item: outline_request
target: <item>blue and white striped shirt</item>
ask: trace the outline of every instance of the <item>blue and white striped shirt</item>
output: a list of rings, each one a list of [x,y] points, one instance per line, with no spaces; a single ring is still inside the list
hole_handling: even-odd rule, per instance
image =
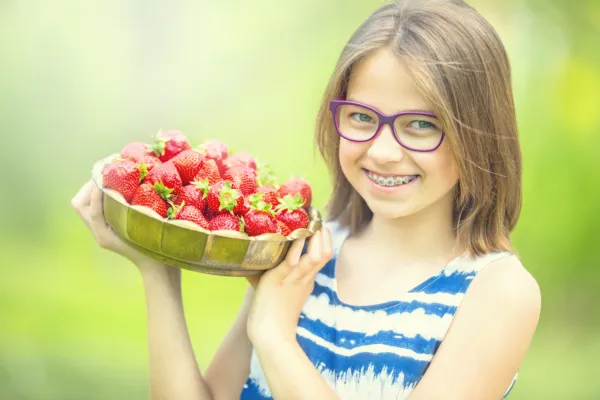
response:
[[[407,399],[424,374],[448,330],[457,309],[472,280],[480,270],[494,260],[511,255],[511,253],[492,253],[477,258],[457,257],[438,273],[393,301],[375,305],[357,306],[346,304],[339,299],[336,286],[335,267],[341,245],[348,236],[348,230],[341,228],[336,222],[328,222],[328,227],[332,235],[334,256],[316,276],[314,289],[303,307],[298,324],[297,339],[301,347],[325,380],[342,400],[353,399]],[[242,400],[273,399],[255,351],[252,351],[250,375],[241,394]]]

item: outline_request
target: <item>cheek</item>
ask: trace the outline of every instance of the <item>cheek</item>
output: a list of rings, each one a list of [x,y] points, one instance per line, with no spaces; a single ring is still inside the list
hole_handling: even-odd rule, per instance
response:
[[[348,176],[356,165],[362,156],[364,152],[361,145],[357,143],[351,143],[345,140],[340,140],[339,153],[340,165],[343,172]]]
[[[449,146],[442,145],[436,152],[423,154],[420,164],[424,171],[427,177],[437,180],[440,183],[445,183],[445,186],[453,186],[457,181],[459,177],[458,171],[458,167],[453,154]]]

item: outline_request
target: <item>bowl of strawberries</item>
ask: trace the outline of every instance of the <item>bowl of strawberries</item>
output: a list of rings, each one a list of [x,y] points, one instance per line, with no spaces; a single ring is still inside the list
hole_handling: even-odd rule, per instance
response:
[[[309,183],[305,179],[295,178],[278,185],[268,165],[258,163],[252,155],[246,152],[231,153],[226,143],[216,140],[207,140],[193,148],[187,137],[177,130],[159,131],[151,143],[134,142],[126,145],[121,151],[95,163],[92,172],[92,179],[103,192],[103,209],[107,223],[126,244],[155,259],[170,265],[194,271],[225,276],[247,276],[260,273],[277,265],[284,259],[293,241],[313,235],[323,225],[319,211],[311,205],[312,193]]]

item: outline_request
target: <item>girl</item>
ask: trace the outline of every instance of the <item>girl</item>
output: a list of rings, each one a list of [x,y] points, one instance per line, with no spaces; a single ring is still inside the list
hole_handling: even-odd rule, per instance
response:
[[[539,286],[514,254],[509,236],[517,221],[521,204],[521,162],[507,56],[500,39],[484,18],[461,0],[404,0],[381,7],[361,25],[344,49],[327,86],[317,121],[316,140],[334,181],[326,226],[309,240],[307,248],[301,240],[294,243],[284,263],[252,280],[237,319],[204,374],[199,371],[187,331],[181,300],[180,271],[150,260],[120,243],[102,217],[101,191],[88,182],[73,200],[73,205],[103,247],[128,257],[139,269],[144,282],[148,313],[150,378],[152,399],[407,399],[500,399],[509,392],[535,330],[540,310]]]

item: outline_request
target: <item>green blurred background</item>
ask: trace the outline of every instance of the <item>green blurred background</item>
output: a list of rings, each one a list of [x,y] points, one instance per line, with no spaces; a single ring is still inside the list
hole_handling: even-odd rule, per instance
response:
[[[168,1],[1,0],[0,5],[0,116],[4,148],[0,160],[4,190],[0,200],[3,212],[0,236],[0,399],[145,399],[148,391],[144,294],[137,269],[120,258],[100,249],[70,206],[70,200],[89,176],[92,163],[134,140],[146,141],[160,128],[179,128],[195,143],[213,136],[270,161],[282,179],[298,173],[313,182],[316,206],[323,207],[330,190],[325,167],[313,149],[313,125],[320,97],[342,47],[358,24],[383,2],[362,0],[290,1],[264,0],[224,2]],[[541,284],[544,308],[540,324],[511,399],[600,399],[600,380],[596,377],[600,352],[598,296],[600,289],[600,155],[600,0],[471,0],[499,31],[511,57],[516,102],[524,157],[524,208],[514,238],[524,264]],[[184,293],[189,326],[200,365],[205,368],[235,316],[245,288],[245,280],[214,277],[185,272]]]

